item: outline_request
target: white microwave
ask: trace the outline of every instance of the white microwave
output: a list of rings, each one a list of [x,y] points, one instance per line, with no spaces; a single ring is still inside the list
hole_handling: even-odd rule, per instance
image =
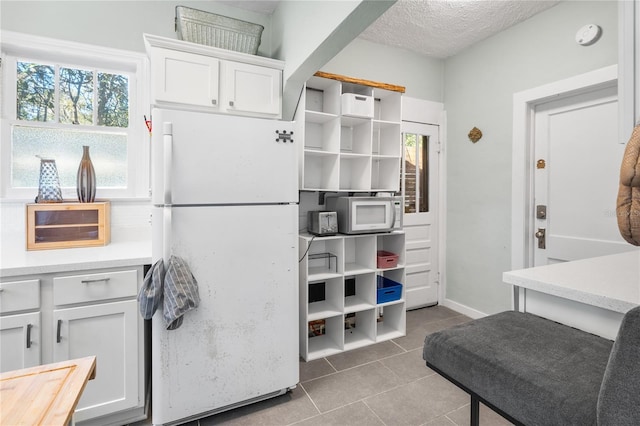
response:
[[[337,212],[338,232],[345,234],[356,234],[365,233],[388,232],[402,227],[402,210],[401,212],[402,205],[401,198],[395,197],[386,197],[357,196],[353,197],[328,197],[326,202],[327,204],[327,210]]]

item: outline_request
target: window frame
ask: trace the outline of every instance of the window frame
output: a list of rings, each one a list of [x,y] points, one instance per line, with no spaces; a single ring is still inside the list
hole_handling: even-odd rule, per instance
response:
[[[147,86],[148,58],[142,53],[121,50],[99,46],[5,31],[2,31],[0,73],[0,175],[2,183],[0,187],[0,201],[33,200],[37,194],[37,188],[11,188],[11,172],[12,152],[11,129],[12,125],[33,123],[16,119],[16,62],[26,60],[45,63],[71,64],[81,67],[88,67],[102,71],[125,74],[129,75],[129,122],[127,154],[127,186],[123,188],[98,188],[97,195],[98,199],[148,199],[150,186],[149,137],[143,118],[149,103],[149,96]],[[75,188],[62,188],[64,200],[75,201],[77,197]],[[53,127],[69,129],[67,125],[56,123]],[[96,128],[86,128],[90,131]]]

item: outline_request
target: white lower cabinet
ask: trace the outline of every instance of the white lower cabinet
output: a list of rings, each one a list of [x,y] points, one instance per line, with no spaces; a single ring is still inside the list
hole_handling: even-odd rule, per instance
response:
[[[139,368],[138,364],[137,302],[133,300],[108,303],[102,303],[94,305],[54,310],[53,317],[56,339],[53,350],[53,361],[58,362],[92,355],[96,356],[97,373],[95,379],[88,382],[75,411],[75,421],[80,421],[135,407],[139,402],[138,376]]]
[[[301,235],[299,247],[301,260],[299,270],[300,354],[303,359],[309,361],[406,335],[406,315],[404,289],[405,236],[402,231],[388,233],[360,235],[340,235],[324,237],[314,237],[307,234]],[[391,263],[379,262],[379,257],[388,258],[392,253]]]
[[[0,372],[8,371],[36,366],[40,364],[41,343],[40,338],[41,329],[40,324],[40,313],[39,280],[19,281],[0,283]]]
[[[122,269],[109,269],[89,271],[78,274],[44,274],[33,280],[21,281],[23,288],[29,287],[37,301],[37,308],[34,302],[27,308],[38,312],[21,312],[15,315],[6,315],[4,299],[10,293],[7,288],[16,288],[16,282],[0,284],[0,299],[3,303],[0,319],[0,345],[2,357],[2,371],[96,355],[96,377],[87,383],[74,414],[74,421],[80,425],[121,425],[144,419],[145,415],[145,374],[143,321],[138,311],[137,294],[142,282],[143,274],[142,266]],[[15,347],[21,347],[22,351],[15,351]]]

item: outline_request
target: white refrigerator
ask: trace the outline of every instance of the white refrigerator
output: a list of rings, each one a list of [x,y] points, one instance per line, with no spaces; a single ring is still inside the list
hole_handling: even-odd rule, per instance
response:
[[[174,330],[166,330],[160,306],[153,316],[151,341],[152,421],[154,425],[178,424],[279,395],[296,386],[298,382],[298,201],[297,154],[293,123],[280,121],[155,108],[152,115],[152,194],[153,262],[163,258],[167,266],[171,254],[184,259],[198,283],[201,301],[198,307],[184,314],[182,326]]]

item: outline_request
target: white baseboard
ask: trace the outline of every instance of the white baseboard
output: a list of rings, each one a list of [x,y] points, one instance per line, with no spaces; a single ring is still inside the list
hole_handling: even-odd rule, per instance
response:
[[[484,313],[454,301],[446,298],[439,302],[440,306],[441,305],[474,319],[482,318],[488,315]]]

